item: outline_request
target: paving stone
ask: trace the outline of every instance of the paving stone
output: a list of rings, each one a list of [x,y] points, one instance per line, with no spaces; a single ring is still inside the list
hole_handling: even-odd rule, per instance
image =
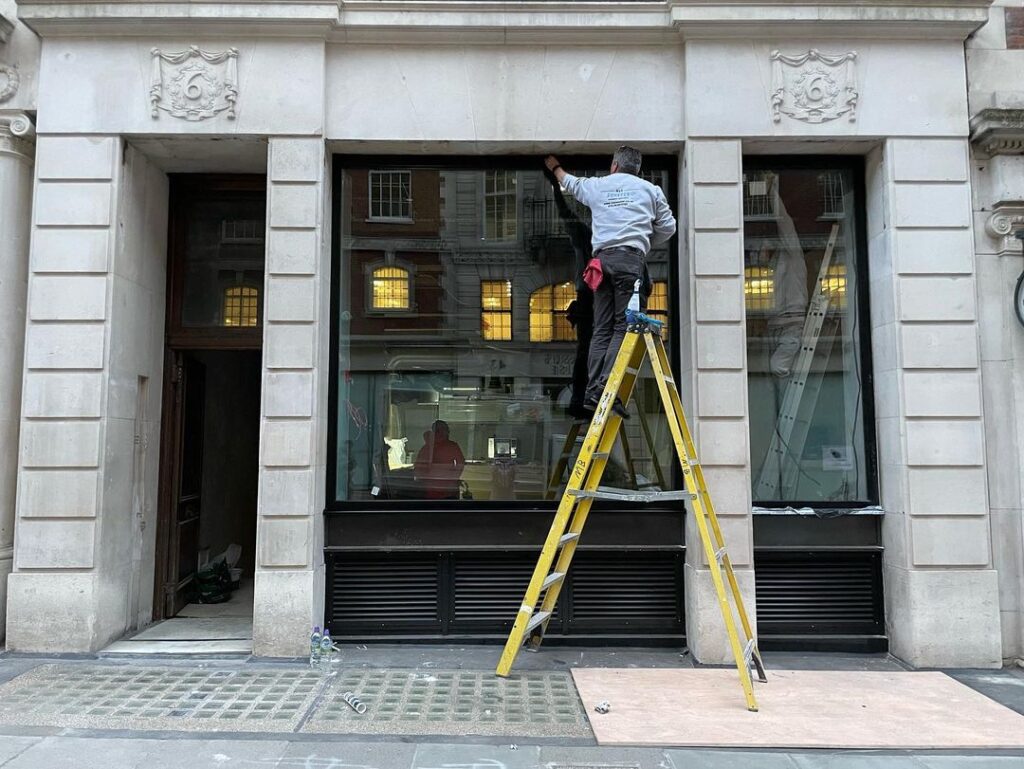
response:
[[[165,667],[160,668],[57,664],[41,666],[0,687],[0,724],[42,724],[77,728],[289,732],[295,729],[321,687],[321,678],[316,673],[303,669],[218,670]]]
[[[917,755],[916,758],[918,762],[929,769],[1024,769],[1024,756],[995,756],[973,755]]]
[[[836,753],[792,754],[792,758],[799,769],[922,769],[922,765],[912,756],[905,754],[882,754],[875,752],[868,754],[852,752]]]
[[[412,765],[417,746],[413,743],[393,742],[362,742],[337,741],[333,742],[292,742],[275,765],[275,769],[407,769]]]
[[[588,737],[592,734],[571,676],[562,672],[524,672],[509,678],[498,678],[491,672],[452,670],[427,671],[346,669],[333,678],[314,714],[303,727],[303,731],[365,734],[507,735]],[[342,699],[345,692],[353,692],[367,707],[366,713],[358,714]]]
[[[252,769],[259,767],[273,767],[286,748],[287,742],[271,740],[179,740],[48,737],[3,766],[3,769],[39,769],[43,767],[73,767],[77,769],[121,769],[125,767],[143,767],[150,769]]]
[[[9,736],[0,737],[0,766],[2,766],[8,761],[41,741],[41,738],[33,737]]]
[[[796,765],[788,754],[756,751],[669,749],[664,752],[672,769],[737,769],[751,767],[758,769],[796,769]]]
[[[540,765],[540,748],[536,746],[517,746],[514,750],[511,743],[507,745],[452,745],[444,744],[420,745],[416,751],[411,769],[537,769]]]
[[[660,748],[579,747],[555,746],[542,746],[540,753],[540,766],[550,769],[667,769],[665,750]]]

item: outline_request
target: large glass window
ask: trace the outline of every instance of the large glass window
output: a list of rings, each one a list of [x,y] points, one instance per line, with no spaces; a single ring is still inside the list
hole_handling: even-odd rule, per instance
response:
[[[762,159],[748,162],[744,177],[745,277],[753,498],[757,505],[847,506],[875,501],[874,471],[865,428],[869,423],[870,392],[866,392],[866,311],[858,289],[866,273],[858,229],[857,177],[852,166],[811,163],[789,164]]]
[[[489,501],[538,503],[557,499],[584,437],[569,412],[576,356],[588,354],[575,341],[589,304],[577,297],[589,244],[589,215],[541,172],[539,161],[513,160],[488,166],[464,164],[417,166],[406,158],[393,164],[408,173],[416,211],[410,222],[378,222],[371,215],[370,174],[387,174],[388,163],[377,160],[360,168],[357,160],[339,172],[338,244],[333,289],[337,320],[333,404],[336,417],[332,468],[334,501],[364,509],[396,500],[474,505]],[[614,449],[603,481],[610,486],[645,489],[674,488],[675,477],[664,457],[671,456],[671,441],[652,380],[640,381],[622,441]],[[657,291],[656,312],[667,316],[674,283],[670,246],[663,246],[649,255],[648,266]],[[568,169],[591,175],[602,173],[602,165],[561,159]],[[656,181],[667,186],[675,160],[653,165]]]

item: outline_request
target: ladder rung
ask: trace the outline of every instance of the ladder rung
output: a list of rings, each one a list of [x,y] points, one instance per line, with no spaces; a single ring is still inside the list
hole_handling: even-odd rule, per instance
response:
[[[542,584],[542,591],[563,580],[565,576],[565,572],[551,572]]]
[[[579,539],[581,533],[575,532],[570,532],[563,535],[562,536],[559,541],[559,547],[563,546],[569,542]]]
[[[720,564],[722,563],[724,558],[726,554],[726,548],[723,546],[714,553],[715,560]]]
[[[745,663],[748,668],[751,666],[754,648],[756,643],[754,638],[750,638],[747,643],[744,650],[743,655]]]
[[[639,373],[639,369],[631,367],[626,367],[625,371],[631,375],[635,375]]]
[[[581,498],[601,499],[624,502],[633,502],[648,503],[656,501],[690,500],[691,496],[688,491],[673,491],[669,492],[661,491],[652,492],[621,490],[607,490],[599,489],[594,491],[578,489],[567,489],[565,493]]]
[[[526,632],[528,633],[532,630],[540,625],[548,619],[551,615],[551,611],[539,611],[530,620],[527,625]]]

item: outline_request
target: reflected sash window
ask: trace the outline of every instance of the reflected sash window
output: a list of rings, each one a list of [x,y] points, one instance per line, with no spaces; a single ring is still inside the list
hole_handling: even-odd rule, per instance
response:
[[[371,272],[371,308],[376,311],[404,311],[410,309],[410,272],[402,267],[378,267]]]
[[[369,191],[370,219],[377,221],[393,221],[406,222],[412,220],[412,194],[411,171],[370,171],[369,176]]]
[[[481,297],[481,314],[480,327],[482,339],[496,341],[510,341],[512,337],[512,282],[507,280],[487,280],[480,283]]]
[[[872,429],[867,309],[857,289],[866,272],[858,225],[863,202],[858,196],[854,165],[812,161],[790,164],[760,158],[748,161],[744,176],[745,288],[753,504],[771,507],[847,507],[877,503]]]
[[[223,301],[222,321],[224,326],[233,327],[254,327],[259,325],[259,289],[251,286],[236,286],[225,289]]]
[[[566,282],[557,285],[540,287],[530,295],[530,342],[552,342],[575,341],[576,334],[568,318],[569,305],[577,298],[574,283]]]
[[[577,293],[591,241],[588,209],[568,200],[533,158],[481,167],[479,159],[416,166],[417,158],[396,158],[392,164],[415,199],[412,221],[384,221],[380,204],[388,196],[377,192],[390,170],[379,158],[369,167],[352,158],[338,170],[332,297],[336,322],[331,353],[333,434],[328,505],[337,510],[407,509],[430,513],[439,506],[472,508],[488,503],[555,506],[583,442],[571,413],[575,381],[586,376],[587,340],[592,322],[591,296]],[[670,461],[672,443],[654,381],[645,366],[631,408],[643,408],[646,419],[631,419],[609,457],[603,483],[613,487],[676,490],[681,479]],[[679,258],[675,241],[654,248],[646,260],[655,291],[648,309],[666,319]],[[645,159],[652,177],[670,190],[678,158]],[[607,170],[607,159],[586,163],[560,158],[568,170],[590,177]]]

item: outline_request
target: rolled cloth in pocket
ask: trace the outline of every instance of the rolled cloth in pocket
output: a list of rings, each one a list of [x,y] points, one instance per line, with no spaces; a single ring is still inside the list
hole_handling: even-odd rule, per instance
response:
[[[583,272],[583,278],[588,287],[593,291],[597,290],[603,280],[603,269],[599,258],[592,258],[587,264]]]

